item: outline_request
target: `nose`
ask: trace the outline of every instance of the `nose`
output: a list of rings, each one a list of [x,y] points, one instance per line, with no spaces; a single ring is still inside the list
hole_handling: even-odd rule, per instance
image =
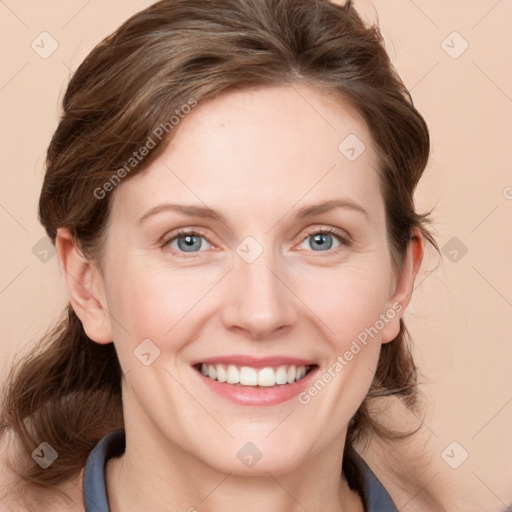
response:
[[[236,331],[253,340],[263,340],[281,335],[288,330],[296,323],[299,313],[298,309],[300,302],[288,285],[282,265],[278,264],[269,251],[264,251],[255,262],[249,263],[240,258],[235,261],[235,266],[229,274],[230,278],[226,286],[228,296],[223,309],[223,322],[228,330]]]

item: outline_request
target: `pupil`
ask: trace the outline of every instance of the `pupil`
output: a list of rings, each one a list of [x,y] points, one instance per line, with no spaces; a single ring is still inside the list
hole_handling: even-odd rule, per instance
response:
[[[181,250],[183,250],[186,252],[192,252],[191,250],[197,249],[198,250],[200,249],[201,243],[200,237],[193,235],[185,235],[178,239],[178,244]]]
[[[332,246],[332,238],[330,242],[326,241],[326,237],[330,237],[330,235],[324,234],[315,234],[314,237],[315,243],[319,244],[319,246],[323,248],[328,249]]]

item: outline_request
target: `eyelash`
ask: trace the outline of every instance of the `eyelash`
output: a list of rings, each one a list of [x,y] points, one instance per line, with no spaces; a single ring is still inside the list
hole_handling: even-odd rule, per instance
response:
[[[318,252],[320,253],[325,252],[329,254],[335,254],[345,247],[350,247],[353,241],[350,235],[344,235],[332,228],[329,227],[325,228],[317,228],[307,231],[306,232],[306,236],[302,239],[300,243],[304,242],[308,237],[318,234],[326,234],[331,235],[337,238],[341,244],[340,247],[331,250],[323,251],[309,251],[312,252]],[[161,247],[165,248],[173,241],[183,236],[196,236],[201,237],[208,241],[206,235],[198,230],[192,230],[182,229],[177,232],[164,238],[161,243]],[[188,253],[171,249],[172,251],[181,255],[188,254],[187,258],[193,257],[197,257],[201,251]]]

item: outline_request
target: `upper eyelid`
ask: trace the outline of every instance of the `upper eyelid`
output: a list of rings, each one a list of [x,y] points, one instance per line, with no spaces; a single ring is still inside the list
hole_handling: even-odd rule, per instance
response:
[[[342,241],[353,242],[354,240],[351,234],[344,230],[337,228],[332,228],[312,228],[311,230],[307,230],[306,233],[307,236],[303,238],[303,240],[309,236],[319,233],[326,233],[335,236],[339,237]]]

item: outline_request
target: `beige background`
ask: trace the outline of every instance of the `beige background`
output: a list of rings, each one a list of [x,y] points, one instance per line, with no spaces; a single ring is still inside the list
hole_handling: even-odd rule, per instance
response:
[[[432,158],[417,193],[417,206],[423,211],[435,205],[434,218],[437,237],[444,254],[441,264],[434,255],[425,260],[407,318],[415,343],[416,358],[426,381],[424,389],[429,397],[430,410],[425,422],[435,441],[439,465],[464,478],[468,486],[499,510],[512,500],[512,346],[509,339],[512,326],[512,229],[512,180],[510,150],[512,143],[512,30],[512,4],[510,0],[455,1],[433,0],[356,0],[355,5],[369,19],[376,20],[377,13],[390,55],[430,127],[432,139]],[[58,121],[59,105],[70,74],[98,41],[112,31],[131,14],[152,3],[133,0],[114,2],[77,0],[34,2],[15,0],[0,0],[0,46],[2,50],[0,71],[1,153],[0,223],[2,228],[0,291],[1,321],[0,373],[46,329],[63,308],[67,297],[54,255],[37,220],[37,203],[42,179],[45,150]],[[46,60],[32,49],[31,41],[40,53],[52,48],[47,31],[59,46]],[[456,469],[449,468],[445,460],[456,466],[466,450],[470,457]]]

